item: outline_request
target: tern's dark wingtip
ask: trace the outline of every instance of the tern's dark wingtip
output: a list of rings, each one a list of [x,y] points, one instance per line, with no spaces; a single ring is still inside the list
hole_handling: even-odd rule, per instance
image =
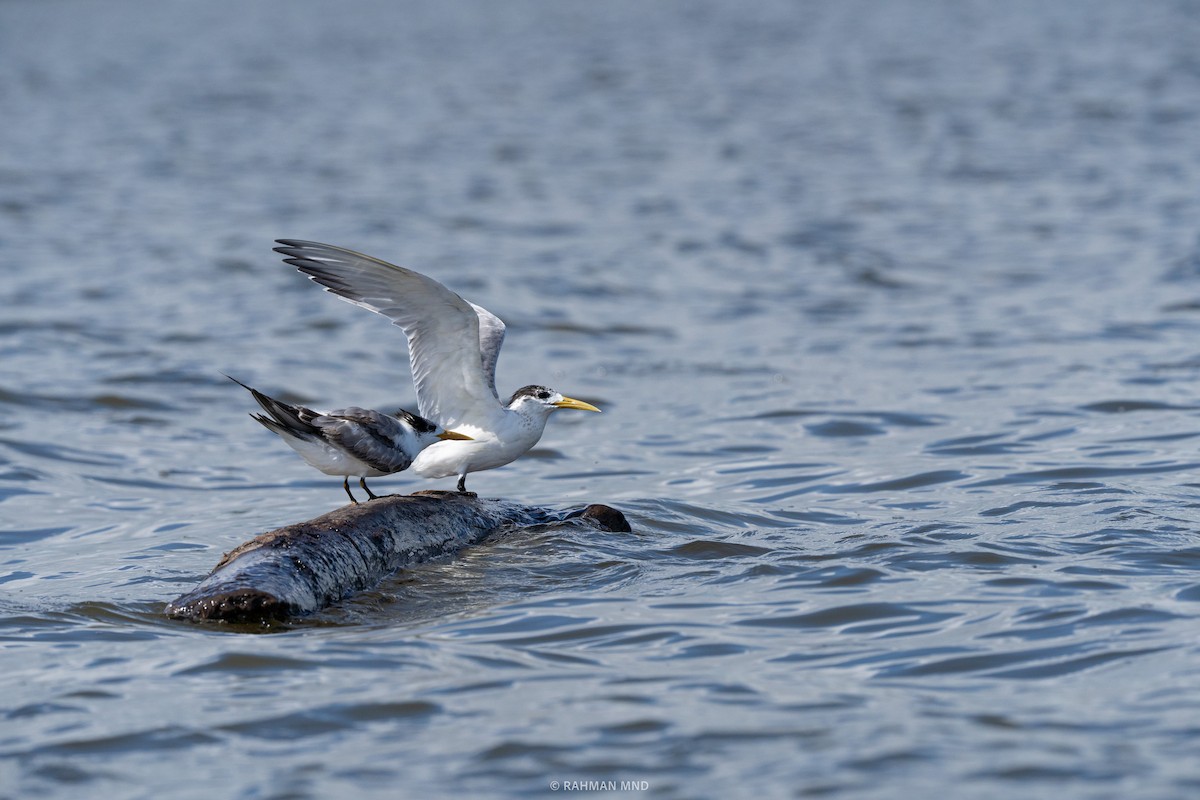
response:
[[[253,391],[250,387],[241,381],[223,372],[219,374],[221,374],[228,379],[248,390]]]
[[[305,249],[317,244],[317,243],[291,239],[280,239],[275,242],[281,246],[273,247],[274,252],[287,256],[299,258],[304,258]]]

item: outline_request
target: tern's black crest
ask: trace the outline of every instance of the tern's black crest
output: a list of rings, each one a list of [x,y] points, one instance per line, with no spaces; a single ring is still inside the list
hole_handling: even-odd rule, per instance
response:
[[[422,417],[402,409],[396,412],[395,416],[399,419],[406,422],[419,434],[425,434],[434,432],[437,428],[437,425]]]
[[[544,401],[549,399],[555,392],[547,387],[539,385],[528,385],[517,390],[512,396],[509,402],[509,406],[522,396],[528,396],[534,399]]]

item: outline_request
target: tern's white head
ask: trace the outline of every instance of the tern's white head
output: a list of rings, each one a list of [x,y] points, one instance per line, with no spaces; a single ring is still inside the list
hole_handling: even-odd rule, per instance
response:
[[[560,408],[569,408],[599,412],[600,409],[588,403],[568,397],[553,389],[538,385],[529,385],[517,390],[507,404],[508,409],[524,417],[545,420],[550,413]]]

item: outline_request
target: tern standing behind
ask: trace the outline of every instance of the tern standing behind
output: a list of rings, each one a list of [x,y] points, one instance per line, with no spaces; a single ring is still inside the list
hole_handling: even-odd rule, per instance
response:
[[[524,454],[539,441],[550,413],[562,407],[599,412],[596,407],[543,386],[531,385],[519,389],[503,404],[495,388],[495,368],[505,333],[504,323],[485,309],[468,301],[428,276],[358,253],[326,244],[297,240],[277,240],[285,260],[331,293],[392,320],[407,335],[411,367],[421,415],[445,427],[472,437],[468,440],[438,442],[421,451],[412,464],[412,471],[426,478],[458,477],[457,489],[464,493],[466,474],[503,466]]]
[[[407,469],[422,450],[439,441],[469,439],[465,435],[446,430],[425,419],[402,410],[393,415],[356,407],[320,412],[278,401],[232,378],[249,391],[267,415],[250,415],[265,427],[276,433],[312,466],[326,474],[344,476],[343,486],[352,503],[358,502],[349,489],[349,476],[358,476],[360,486],[372,500],[378,498],[367,486],[365,478],[392,474]]]

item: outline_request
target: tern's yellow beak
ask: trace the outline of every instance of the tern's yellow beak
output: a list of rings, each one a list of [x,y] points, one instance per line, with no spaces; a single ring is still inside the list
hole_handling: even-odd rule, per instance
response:
[[[453,431],[446,430],[437,435],[440,440],[473,440],[473,437]]]
[[[568,397],[563,397],[563,399],[552,404],[558,408],[568,408],[591,411],[599,413],[601,409],[582,401]]]

